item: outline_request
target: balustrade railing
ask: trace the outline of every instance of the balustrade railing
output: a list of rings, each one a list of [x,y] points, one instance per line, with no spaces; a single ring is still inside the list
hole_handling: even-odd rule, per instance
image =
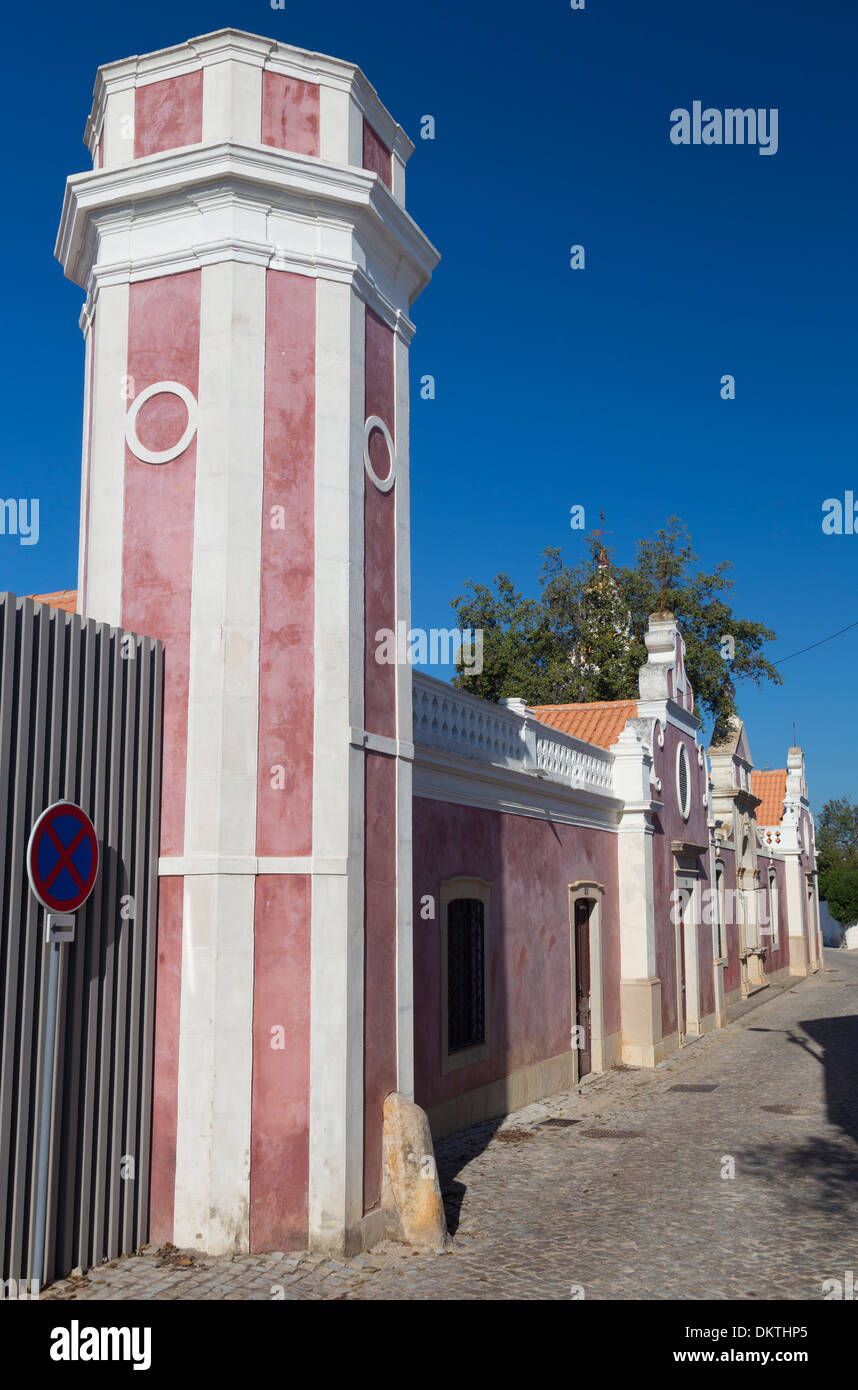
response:
[[[540,774],[551,781],[603,795],[614,796],[612,753],[541,724],[523,706],[513,707],[495,705],[416,670],[413,674],[413,736],[416,744],[516,770]]]

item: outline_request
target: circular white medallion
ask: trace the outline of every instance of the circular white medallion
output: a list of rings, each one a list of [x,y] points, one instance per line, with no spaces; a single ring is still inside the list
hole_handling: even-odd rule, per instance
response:
[[[197,428],[197,402],[188,388],[176,381],[161,381],[148,386],[135,397],[127,415],[125,432],[127,444],[131,451],[140,461],[150,464],[165,464],[175,459],[187,448]],[[142,406],[155,396],[162,394],[171,394],[180,398],[186,406],[188,417],[186,429],[176,444],[165,450],[153,451],[146,448],[139,440],[136,429],[137,417]]]
[[[378,416],[369,416],[365,423],[364,432],[364,463],[367,473],[377,489],[383,493],[389,492],[395,483],[395,462],[394,444],[389,430],[384,421]],[[383,479],[379,478],[373,467],[369,451],[369,443],[372,432],[377,429],[382,433],[388,449],[390,458],[390,471],[387,477]]]

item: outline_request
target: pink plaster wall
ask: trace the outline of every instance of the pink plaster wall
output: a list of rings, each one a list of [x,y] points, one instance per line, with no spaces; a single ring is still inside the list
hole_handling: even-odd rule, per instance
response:
[[[161,834],[161,854],[175,856],[183,853],[186,769],[190,615],[196,452],[196,434],[180,457],[163,466],[140,462],[125,446],[125,472],[122,626],[162,640],[165,645],[165,688]],[[198,396],[200,301],[200,271],[133,283],[130,288],[128,374],[133,378],[135,395],[157,380],[177,380]],[[158,395],[146,403],[138,415],[138,437],[146,447],[157,450],[174,444],[188,420],[185,406],[173,395]]]
[[[312,848],[314,585],[315,312],[315,282],[312,278],[269,270],[266,285],[266,333],[261,588],[261,628],[259,698],[259,779],[257,809],[257,854],[266,856],[311,854]],[[272,787],[272,768],[284,768],[285,788]]]
[[[379,663],[375,660],[377,645],[375,634],[382,629],[396,630],[395,486],[387,493],[381,493],[365,473],[365,514],[364,521],[365,567],[364,589],[365,605],[365,728],[369,731],[389,736],[395,735],[395,666]],[[395,441],[394,339],[392,330],[367,308],[365,335],[365,418],[375,415],[383,420]],[[370,437],[369,452],[376,475],[383,479],[387,477],[392,464],[384,438],[378,429]]]
[[[364,1211],[378,1207],[381,1198],[383,1101],[388,1093],[397,1088],[396,895],[396,764],[394,758],[368,751],[365,757],[365,966],[364,1070],[365,1090],[364,1174]]]
[[[364,118],[363,123],[363,168],[377,173],[388,188],[392,187],[392,159],[391,152],[370,124]]]
[[[740,945],[738,919],[735,905],[737,884],[736,871],[736,856],[734,851],[722,848],[718,856],[724,864],[724,878],[727,954],[727,964],[724,971],[724,981],[725,993],[739,988],[741,979],[741,970],[739,956]]]
[[[196,452],[196,436],[179,458],[165,465],[144,464],[125,448],[122,626],[163,640],[165,647],[164,730],[162,764],[161,855],[174,856],[183,852],[186,771],[190,609]],[[162,1241],[172,1236],[177,1108],[177,1076],[182,954],[182,878],[161,878],[159,888],[159,916],[156,997],[151,1198],[151,1239]],[[135,283],[130,286],[128,374],[133,378],[135,395],[157,380],[178,380],[198,396],[200,271]],[[174,397],[158,396],[147,403],[138,416],[138,436],[146,446],[157,450],[173,443],[184,428],[187,413]]]
[[[711,916],[712,911],[711,900],[705,897],[712,886],[708,876],[708,856],[701,860],[704,871],[701,881],[700,897],[701,909],[700,913],[701,921],[698,925],[698,967],[700,1014],[701,1019],[707,1019],[715,1011],[714,944],[714,928]],[[702,920],[707,899],[710,903],[710,908],[706,914],[707,920]]]
[[[413,809],[414,889],[415,1100],[425,1108],[502,1078],[510,1072],[569,1050],[572,1006],[569,882],[593,878],[606,887],[602,905],[602,958],[605,1035],[620,1031],[620,965],[616,836],[610,832],[547,822],[537,819],[415,797]],[[441,952],[439,894],[442,881],[463,875],[479,877],[492,883],[488,938],[490,991],[489,1006],[490,1057],[441,1076]],[[430,894],[436,902],[436,919],[428,922],[420,917],[420,900]]]
[[[365,762],[365,1077],[364,1199],[367,1212],[380,1203],[382,1110],[384,1097],[397,1083],[396,1032],[396,800],[395,761],[383,755],[367,752]],[[383,495],[365,474],[364,546],[365,656],[365,729],[388,736],[396,736],[396,666],[376,663],[376,632],[382,628],[396,629],[395,487]],[[395,440],[394,340],[392,330],[367,308],[365,331],[365,415],[381,417]],[[386,477],[392,464],[381,433],[376,431],[370,441],[370,455],[378,477]]]
[[[259,775],[256,843],[259,856],[303,855],[312,853],[314,556],[315,281],[306,277],[269,270],[266,282],[266,329],[259,703]],[[252,1111],[251,1130],[251,1249],[292,1249],[306,1246],[308,1214],[310,1043],[310,879],[302,875],[264,875],[257,878],[255,905]],[[272,1048],[272,1029],[285,1029],[285,1049]],[[285,787],[272,787],[272,768],[285,768]]]
[[[137,87],[135,93],[134,158],[139,158],[170,149],[198,143],[202,140],[203,74],[201,70]]]
[[[150,1190],[150,1241],[157,1245],[172,1239],[173,1230],[177,1121],[177,1093],[181,983],[182,932],[184,879],[180,877],[162,877],[159,882],[157,965],[152,1122],[152,1148]]]
[[[319,156],[319,124],[320,90],[319,85],[265,70],[262,75],[262,97],[261,138],[264,144],[304,155]]]
[[[256,881],[255,914],[250,1238],[252,1251],[305,1249],[308,1233],[310,1043],[310,878],[303,875],[260,875]],[[283,1028],[285,1047],[272,1047],[272,1029]]]

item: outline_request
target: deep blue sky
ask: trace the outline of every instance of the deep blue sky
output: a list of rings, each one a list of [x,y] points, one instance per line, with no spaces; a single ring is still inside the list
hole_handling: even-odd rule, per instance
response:
[[[704,566],[733,561],[737,611],[775,628],[774,661],[858,619],[858,536],[823,536],[821,502],[858,486],[856,459],[856,67],[858,14],[853,0],[591,1],[578,13],[565,0],[459,5],[328,0],[272,10],[268,3],[74,6],[50,2],[9,11],[2,103],[8,201],[5,222],[4,440],[0,495],[41,499],[40,544],[27,548],[0,536],[0,587],[21,593],[75,586],[83,356],[77,319],[82,297],[51,258],[66,174],[90,167],[82,136],[97,65],[230,25],[358,62],[417,145],[408,173],[408,208],[443,254],[442,264],[414,310],[412,445],[414,624],[452,626],[449,602],[467,577],[488,581],[501,569],[534,593],[541,549],[560,544],[574,560],[583,542],[567,525],[571,505],[584,504],[589,528],[603,506],[620,561],[674,512],[687,522]],[[794,720],[808,756],[812,800],[858,793],[853,725],[858,667],[858,628],[783,667],[785,686],[739,692],[756,766],[783,766]],[[780,149],[772,158],[749,148],[672,146],[669,112],[699,99],[711,107],[778,107]],[[426,371],[437,377],[437,399],[421,402],[416,384]],[[586,245],[587,271],[570,271],[568,247]],[[420,116],[436,118],[436,141],[419,140]],[[720,377],[736,376],[737,400],[720,400]]]

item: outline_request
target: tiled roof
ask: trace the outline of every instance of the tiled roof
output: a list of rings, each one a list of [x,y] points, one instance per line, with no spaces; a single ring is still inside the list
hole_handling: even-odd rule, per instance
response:
[[[761,799],[761,803],[756,812],[757,823],[763,827],[781,825],[784,811],[783,802],[786,791],[787,769],[779,769],[768,771],[752,771],[751,776],[752,793]]]
[[[61,609],[68,613],[75,613],[77,593],[73,590],[63,590],[42,594],[35,594],[30,596],[34,602],[43,603],[51,607]]]
[[[529,707],[540,721],[577,738],[607,749],[616,741],[628,719],[637,716],[637,700],[619,700],[617,701],[537,706]]]

